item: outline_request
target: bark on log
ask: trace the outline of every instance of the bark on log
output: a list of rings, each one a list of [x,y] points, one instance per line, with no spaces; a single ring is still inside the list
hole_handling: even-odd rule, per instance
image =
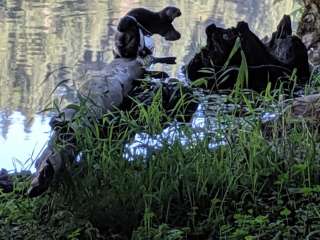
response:
[[[78,88],[79,96],[84,100],[88,110],[87,115],[95,119],[99,119],[105,114],[119,106],[132,88],[134,80],[142,77],[144,73],[143,67],[138,61],[119,58],[114,60],[109,64],[101,66],[94,70],[88,70],[85,79]],[[50,124],[54,132],[46,148],[39,157],[36,162],[36,174],[32,181],[31,186],[28,192],[29,196],[33,197],[42,194],[48,187],[54,176],[62,170],[65,164],[65,161],[74,160],[79,150],[72,134],[69,128],[67,133],[65,132],[64,125],[73,118],[76,113],[76,109],[65,109],[62,113],[52,119]],[[64,145],[62,149],[57,150],[55,147],[55,141],[63,141]],[[60,139],[66,135],[71,137],[67,139]]]
[[[87,71],[85,79],[77,88],[82,98],[87,99],[87,104],[91,114],[96,118],[101,118],[103,114],[104,114],[116,107],[119,107],[125,97],[127,96],[133,85],[133,81],[143,76],[144,72],[144,68],[138,61],[120,58],[114,60],[110,63],[105,65],[99,70],[91,70]]]

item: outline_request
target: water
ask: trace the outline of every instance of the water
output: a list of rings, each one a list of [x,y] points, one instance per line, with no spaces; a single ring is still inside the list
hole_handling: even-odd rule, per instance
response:
[[[292,0],[283,0],[273,5],[274,0],[206,0],[160,1],[88,0],[62,1],[56,0],[46,1],[0,0],[0,59],[1,63],[0,78],[0,166],[9,169],[20,168],[23,162],[34,159],[45,143],[48,138],[50,131],[48,124],[50,113],[39,113],[52,98],[50,94],[63,75],[62,71],[47,75],[54,70],[65,66],[71,67],[84,58],[94,61],[110,61],[112,57],[113,38],[118,19],[132,8],[142,6],[156,10],[168,5],[174,5],[180,8],[183,15],[174,22],[175,27],[182,33],[182,38],[176,42],[167,42],[155,36],[156,56],[177,56],[178,65],[159,67],[174,76],[179,76],[179,67],[190,60],[199,47],[205,40],[204,30],[206,25],[214,21],[218,26],[227,27],[234,25],[240,20],[244,20],[248,22],[255,33],[262,37],[271,33],[283,14],[292,12],[296,8]],[[201,122],[204,117],[199,109],[195,122]],[[138,142],[145,136],[137,137]]]

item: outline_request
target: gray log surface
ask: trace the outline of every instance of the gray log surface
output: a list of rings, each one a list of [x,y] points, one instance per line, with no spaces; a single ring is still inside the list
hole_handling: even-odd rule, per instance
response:
[[[144,72],[143,66],[138,61],[121,58],[117,58],[108,64],[101,65],[98,67],[91,67],[87,69],[81,69],[86,71],[85,77],[77,87],[78,93],[86,100],[86,104],[94,118],[100,118],[114,108],[120,106],[124,98],[126,97],[133,86],[133,81],[142,77]],[[61,149],[57,150],[55,148],[55,141],[59,133],[54,132],[47,146],[36,161],[36,172],[33,178],[30,188],[28,192],[30,197],[38,196],[46,190],[54,176],[62,170],[66,160],[75,158],[77,153],[76,146],[70,144]],[[76,112],[74,109],[66,109],[62,111],[65,113],[64,120],[65,121],[71,120]]]

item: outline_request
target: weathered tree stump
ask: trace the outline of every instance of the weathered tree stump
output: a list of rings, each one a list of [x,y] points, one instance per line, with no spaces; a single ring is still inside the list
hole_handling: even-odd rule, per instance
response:
[[[244,22],[239,22],[236,28],[225,29],[216,27],[214,24],[208,26],[206,30],[207,40],[207,44],[191,61],[186,67],[186,71],[188,78],[192,81],[202,78],[207,79],[208,88],[213,90],[222,89],[233,89],[236,83],[240,66],[245,63],[248,71],[248,77],[243,84],[244,87],[258,91],[264,90],[269,82],[272,87],[276,87],[278,83],[285,83],[290,84],[289,77],[295,68],[297,69],[298,83],[305,83],[309,78],[308,58],[305,46],[301,43],[300,39],[292,35],[290,20],[286,15],[278,26],[278,30],[273,35],[271,42],[266,46],[254,33],[250,31],[248,24]],[[240,45],[239,49],[231,55],[232,50],[236,47],[237,40]],[[200,71],[205,68],[207,71]],[[284,29],[286,31],[280,32]]]
[[[284,15],[277,27],[277,31],[273,32],[270,42],[266,43],[266,45],[269,51],[275,58],[279,60],[283,63],[290,69],[297,69],[297,77],[302,81],[300,82],[305,82],[309,80],[310,73],[309,72],[309,66],[307,49],[299,37],[292,35],[292,29],[290,16]]]

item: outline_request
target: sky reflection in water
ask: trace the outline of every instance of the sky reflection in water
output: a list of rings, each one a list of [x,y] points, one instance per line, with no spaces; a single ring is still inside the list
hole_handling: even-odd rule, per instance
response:
[[[18,112],[14,112],[9,118],[11,122],[4,139],[3,133],[0,127],[0,151],[1,155],[0,158],[1,168],[22,170],[20,169],[22,168],[21,164],[26,164],[23,166],[28,167],[32,161],[41,150],[48,139],[50,131],[49,122],[49,118],[38,116],[35,117],[33,122],[31,128],[26,132],[24,127],[26,119],[22,114]]]

